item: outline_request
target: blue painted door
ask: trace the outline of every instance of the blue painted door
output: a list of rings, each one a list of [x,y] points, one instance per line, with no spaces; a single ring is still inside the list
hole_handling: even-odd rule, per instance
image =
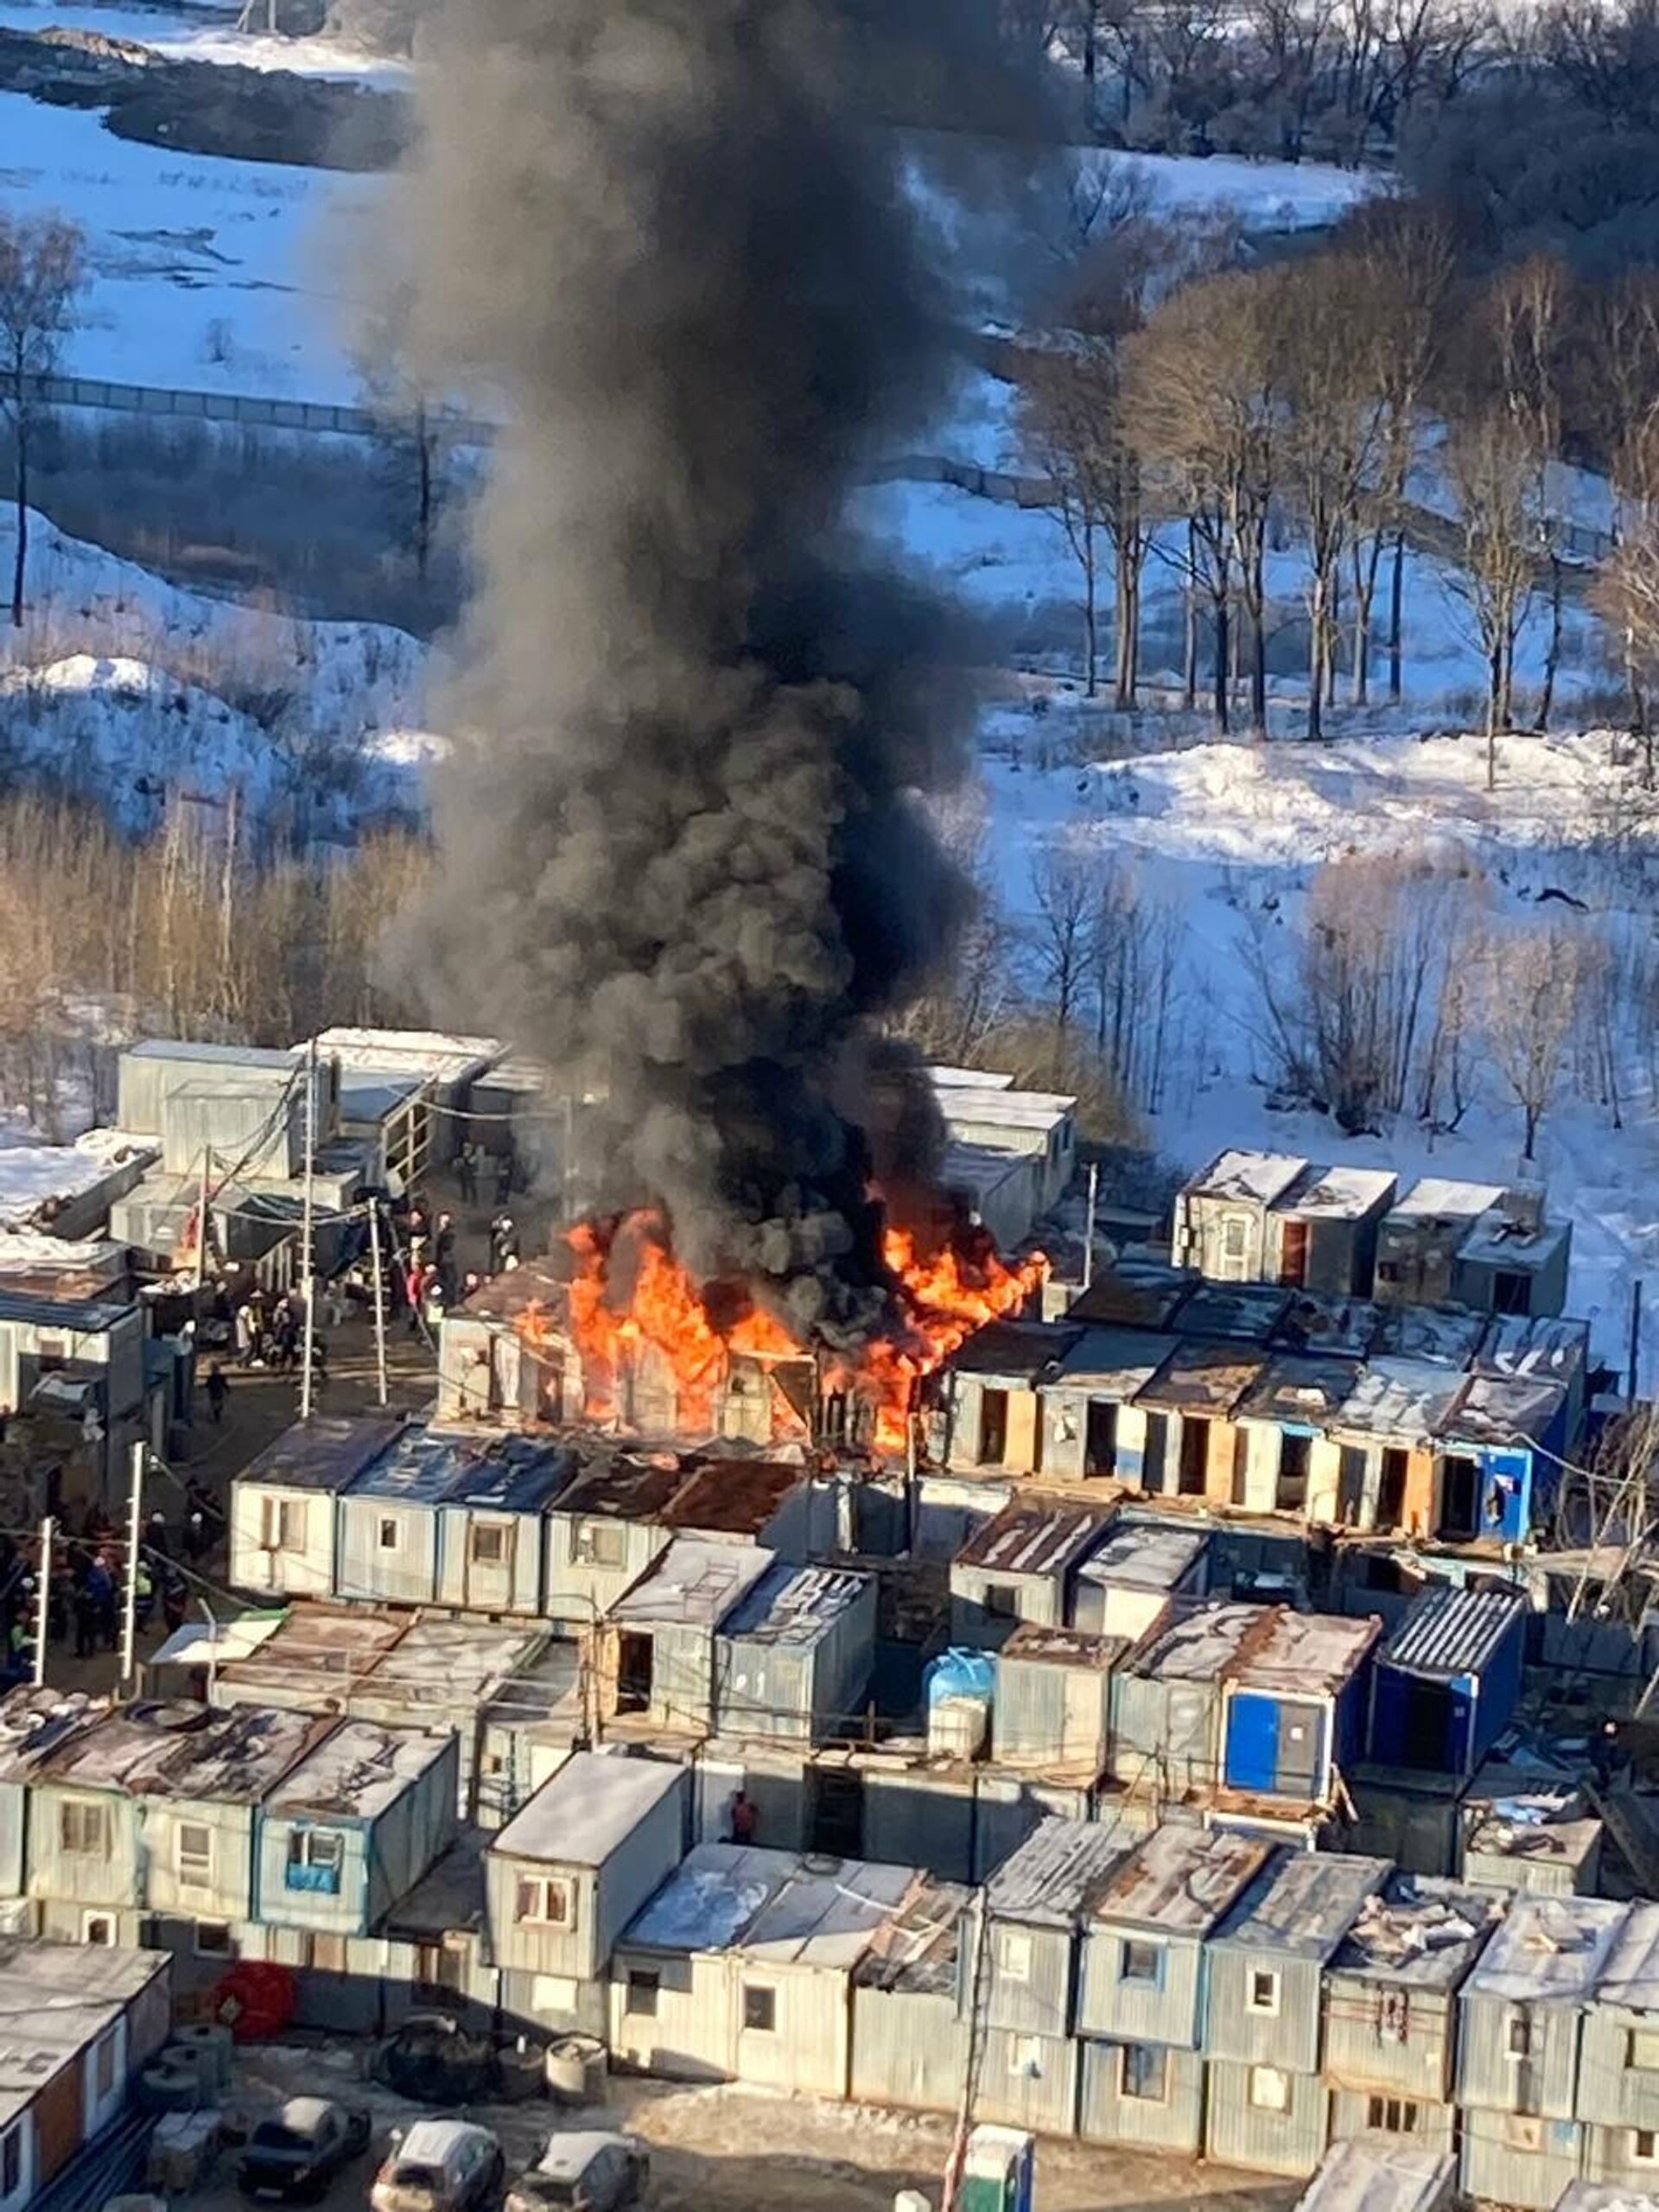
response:
[[[1274,1787],[1278,1764],[1279,1706],[1274,1698],[1258,1694],[1239,1693],[1229,1703],[1224,1778],[1229,1787],[1248,1791],[1271,1792]]]

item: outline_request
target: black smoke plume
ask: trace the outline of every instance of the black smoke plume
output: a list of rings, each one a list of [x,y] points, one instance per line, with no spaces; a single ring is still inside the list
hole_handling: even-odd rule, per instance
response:
[[[583,1160],[602,1205],[659,1202],[695,1274],[746,1279],[801,1335],[844,1342],[878,1323],[887,1289],[869,1186],[873,1126],[913,1180],[938,1122],[890,1054],[871,1049],[880,1020],[945,953],[969,893],[931,835],[919,797],[960,779],[970,702],[949,671],[961,658],[935,607],[886,573],[844,526],[849,493],[923,430],[947,388],[952,346],[888,121],[995,67],[970,0],[452,0],[430,54],[421,148],[403,189],[404,237],[415,245],[413,341],[427,377],[505,417],[472,530],[473,594],[448,721],[463,734],[436,802],[442,887],[416,926],[437,1004],[547,1058],[561,1087],[602,1090],[606,1103]]]

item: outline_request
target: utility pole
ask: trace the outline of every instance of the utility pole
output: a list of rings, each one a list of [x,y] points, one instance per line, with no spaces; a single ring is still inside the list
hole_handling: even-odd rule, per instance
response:
[[[208,1212],[210,1199],[210,1187],[213,1155],[213,1147],[204,1145],[198,1211],[198,1289],[206,1289],[208,1262]]]
[[[130,1694],[136,1680],[137,1575],[138,1571],[143,1527],[143,1496],[147,1462],[147,1445],[140,1439],[130,1446],[130,1480],[125,1584],[123,1609],[120,1681],[123,1694]]]
[[[312,1411],[315,1306],[315,1166],[317,1065],[315,1036],[312,1037],[308,1046],[305,1078],[304,1124],[304,1174],[302,1262],[304,1306],[300,1412],[302,1420],[308,1420]]]
[[[48,1514],[41,1524],[37,1581],[33,1682],[37,1688],[44,1686],[54,1529],[54,1519]]]
[[[1638,1275],[1632,1280],[1631,1291],[1628,1370],[1629,1376],[1628,1394],[1633,1406],[1638,1395],[1640,1345],[1643,1306],[1643,1279]]]
[[[1097,1162],[1090,1162],[1088,1174],[1086,1217],[1081,1288],[1086,1294],[1092,1286],[1094,1259],[1094,1243],[1096,1211],[1099,1170]]]
[[[374,1328],[375,1332],[378,1404],[384,1408],[388,1402],[384,1290],[379,1229],[379,1200],[377,1195],[370,1201],[370,1231]]]

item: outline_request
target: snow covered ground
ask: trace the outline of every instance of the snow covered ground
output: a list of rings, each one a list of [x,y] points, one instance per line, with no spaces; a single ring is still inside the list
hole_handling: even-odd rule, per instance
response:
[[[96,0],[0,0],[0,29],[37,34],[55,30],[88,32],[143,45],[171,60],[195,60],[384,86],[407,82],[410,64],[370,54],[325,37],[292,38],[238,31],[222,8],[198,10],[186,4],[168,6],[104,6]]]

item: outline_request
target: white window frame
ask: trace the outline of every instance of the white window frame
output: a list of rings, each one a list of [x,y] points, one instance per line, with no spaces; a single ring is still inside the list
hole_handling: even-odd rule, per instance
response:
[[[287,1864],[291,1866],[321,1866],[342,1875],[346,1859],[344,1833],[327,1827],[292,1827],[288,1839]]]
[[[514,1900],[514,1924],[553,1929],[567,1935],[575,1931],[576,1920],[576,1885],[570,1878],[556,1875],[534,1875],[520,1873],[516,1878]],[[527,1891],[536,1893],[537,1902],[533,1910],[524,1910],[523,1902]],[[562,1910],[555,1914],[550,1906],[556,1897],[562,1901]]]
[[[58,1840],[60,1853],[67,1857],[107,1859],[110,1852],[108,1808],[98,1800],[72,1797],[60,1800],[58,1809]],[[96,1822],[96,1838],[92,1842],[71,1841],[69,1832],[72,1822]]]
[[[175,1834],[175,1875],[181,1889],[206,1890],[213,1887],[214,1873],[213,1830],[209,1823],[192,1821],[180,1821]],[[186,1838],[194,1835],[205,1839],[205,1848],[199,1852],[186,1852]]]
[[[1511,2012],[1506,2024],[1505,2056],[1510,2062],[1517,2063],[1529,2060],[1533,2055],[1533,2023],[1529,2015],[1521,2012]]]
[[[1247,2087],[1248,2102],[1253,2110],[1266,2112],[1282,2117],[1287,2114],[1291,2107],[1290,2077],[1286,2069],[1268,2064],[1258,2064],[1250,2069]],[[1274,2095],[1270,2098],[1259,2094],[1259,2087],[1269,2079],[1277,2085]]]
[[[1015,2035],[1009,2038],[1006,2070],[1010,2078],[1040,2078],[1042,2074],[1041,2059],[1041,2038],[1035,2035]]]
[[[1166,2048],[1138,2042],[1133,2046],[1127,2044],[1119,2047],[1117,2088],[1120,2100],[1128,2103],[1167,2107],[1170,2101],[1172,2084],[1171,2054]],[[1162,2087],[1160,2094],[1154,2097],[1138,2091],[1130,2092],[1127,2080],[1131,2047],[1137,2050],[1159,2050],[1163,2059]]]
[[[396,1516],[377,1516],[376,1551],[382,1554],[397,1554],[403,1549],[401,1519]]]
[[[95,1948],[114,1948],[118,1941],[115,1913],[107,1910],[92,1910],[83,1913],[81,1922],[81,1940],[83,1944]]]
[[[305,1545],[305,1501],[268,1496],[260,1500],[261,1521],[260,1548],[267,1551],[296,1554],[302,1552]]]
[[[588,1519],[571,1523],[570,1555],[572,1565],[613,1570],[621,1568],[626,1565],[626,1530],[621,1523],[601,1519]],[[601,1539],[615,1550],[615,1556],[608,1559],[600,1555]]]
[[[1627,2031],[1626,2069],[1643,2072],[1659,2071],[1659,2029],[1633,2027]],[[1641,2055],[1644,2050],[1651,2055]]]
[[[1281,1976],[1277,1969],[1251,1968],[1249,1974],[1246,2008],[1251,2014],[1259,2017],[1279,2018],[1281,2007]],[[1258,1986],[1262,1984],[1268,1985],[1265,1998],[1259,1996]]]
[[[1120,1941],[1118,1981],[1122,1984],[1161,1990],[1165,1978],[1165,1946],[1154,1938],[1124,1936]],[[1131,1970],[1131,1955],[1136,1953],[1144,1953],[1151,1961],[1151,1971],[1144,1974]]]
[[[513,1529],[510,1523],[499,1521],[473,1521],[469,1530],[468,1552],[469,1563],[476,1567],[505,1567],[512,1564]],[[480,1548],[480,1539],[489,1539],[497,1548],[493,1556],[488,1556]]]
[[[764,2033],[774,2036],[778,2031],[778,1991],[775,1985],[746,1982],[741,1985],[740,1993],[740,2030],[742,2034]],[[771,2018],[766,2024],[751,2022],[748,2018],[750,1996],[764,1997],[767,2001]]]
[[[1033,1958],[1031,1936],[1027,1931],[1017,1929],[1007,1929],[1001,1936],[999,1963],[1003,1978],[1012,1982],[1027,1985],[1030,1980]]]
[[[1643,2165],[1659,2164],[1659,2131],[1652,2128],[1632,2127],[1630,2133],[1630,2159],[1632,2164]],[[1645,2137],[1648,2147],[1644,2152],[1641,2147],[1642,2139]]]

